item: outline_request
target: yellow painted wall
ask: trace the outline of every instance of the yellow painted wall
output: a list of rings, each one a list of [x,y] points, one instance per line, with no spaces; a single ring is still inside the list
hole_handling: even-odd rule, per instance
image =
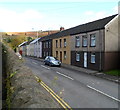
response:
[[[62,52],[62,61],[60,62],[67,64],[71,64],[71,55],[70,46],[71,48],[70,43],[70,36],[65,36],[63,37],[58,38],[54,39],[53,38],[53,43],[52,47],[53,45],[52,50],[53,48],[52,52],[54,53],[52,53],[55,58],[56,56],[56,51],[58,51],[58,58],[56,59],[60,60],[60,52]],[[60,49],[60,38],[62,41],[62,46]],[[66,39],[66,47],[64,47],[64,39]],[[56,40],[58,40],[58,48],[56,48]],[[66,59],[64,59],[64,51],[66,51]]]

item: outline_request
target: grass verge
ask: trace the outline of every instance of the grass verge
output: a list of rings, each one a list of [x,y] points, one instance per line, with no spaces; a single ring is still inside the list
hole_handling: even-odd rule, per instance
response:
[[[120,69],[115,69],[117,70],[111,70],[104,73],[115,76],[120,76]]]

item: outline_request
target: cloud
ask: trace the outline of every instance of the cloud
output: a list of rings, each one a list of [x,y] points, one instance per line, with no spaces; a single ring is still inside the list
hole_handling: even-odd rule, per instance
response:
[[[87,11],[83,13],[83,15],[85,19],[84,18],[82,22],[87,23],[85,22],[89,22],[100,19],[111,15],[112,14],[105,12],[107,11],[97,11],[99,12],[93,11]]]
[[[38,11],[36,10],[31,10],[33,9],[26,10],[23,12],[19,12],[19,13],[14,10],[10,10],[2,8],[0,8],[0,17],[1,15],[0,20],[0,30],[9,31],[23,31],[28,30],[34,26],[35,25],[37,25],[37,22],[44,18],[44,15]]]
[[[118,13],[118,6],[116,6],[113,8],[113,12]]]

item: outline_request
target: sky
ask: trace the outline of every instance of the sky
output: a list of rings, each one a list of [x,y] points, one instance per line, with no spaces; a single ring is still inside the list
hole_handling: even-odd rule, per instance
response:
[[[43,30],[41,31],[52,30],[59,30],[59,29],[61,26],[65,28],[66,29],[77,26],[78,25],[93,21],[99,19],[119,13],[118,12],[118,4],[119,0],[73,0],[0,0],[0,32],[19,32],[34,31],[38,31]]]

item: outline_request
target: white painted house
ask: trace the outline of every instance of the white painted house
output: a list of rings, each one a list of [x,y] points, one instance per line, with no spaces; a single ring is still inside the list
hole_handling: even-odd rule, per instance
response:
[[[42,38],[38,38],[34,40],[27,46],[27,55],[29,56],[38,57],[42,57],[42,42],[40,42],[40,39]]]

